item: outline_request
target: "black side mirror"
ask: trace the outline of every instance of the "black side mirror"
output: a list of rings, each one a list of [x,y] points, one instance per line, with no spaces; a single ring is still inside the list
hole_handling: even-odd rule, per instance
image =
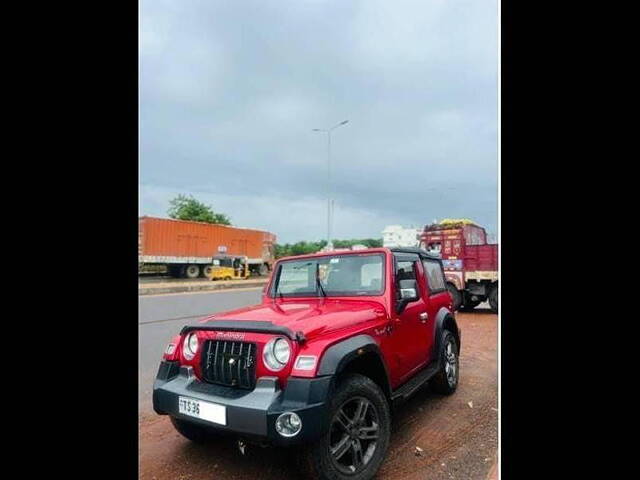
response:
[[[396,308],[398,314],[402,312],[408,304],[419,299],[417,283],[415,279],[408,279],[404,280],[399,280],[399,299]]]

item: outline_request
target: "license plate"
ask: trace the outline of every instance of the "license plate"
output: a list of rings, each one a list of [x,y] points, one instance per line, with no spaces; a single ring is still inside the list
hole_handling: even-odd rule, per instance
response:
[[[216,404],[188,397],[179,396],[178,403],[179,413],[222,425],[226,425],[226,407],[221,405]]]

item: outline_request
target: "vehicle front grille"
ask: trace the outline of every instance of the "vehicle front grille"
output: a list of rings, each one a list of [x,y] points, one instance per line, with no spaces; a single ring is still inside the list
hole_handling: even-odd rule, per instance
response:
[[[252,343],[221,340],[206,340],[203,346],[202,366],[203,380],[207,382],[246,389],[253,389],[255,385],[256,344]]]

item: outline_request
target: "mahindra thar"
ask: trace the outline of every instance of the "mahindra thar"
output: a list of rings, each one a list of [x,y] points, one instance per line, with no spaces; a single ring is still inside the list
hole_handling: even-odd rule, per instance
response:
[[[227,433],[236,437],[242,449],[247,442],[287,447],[298,446],[306,467],[313,478],[332,479],[367,479],[374,476],[384,458],[389,443],[392,407],[429,382],[435,393],[453,394],[459,381],[460,330],[455,319],[441,260],[418,248],[375,248],[355,251],[330,252],[279,259],[258,305],[213,315],[185,328],[166,347],[153,388],[153,406],[157,414],[168,415],[177,431],[190,440],[200,442],[216,434]]]

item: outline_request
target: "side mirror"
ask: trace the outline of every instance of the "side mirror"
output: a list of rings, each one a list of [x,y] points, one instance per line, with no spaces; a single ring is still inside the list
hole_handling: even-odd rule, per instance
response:
[[[399,280],[399,289],[400,297],[397,304],[396,309],[397,313],[401,313],[405,309],[406,305],[410,303],[419,299],[417,283],[415,279],[409,279],[405,280]]]

